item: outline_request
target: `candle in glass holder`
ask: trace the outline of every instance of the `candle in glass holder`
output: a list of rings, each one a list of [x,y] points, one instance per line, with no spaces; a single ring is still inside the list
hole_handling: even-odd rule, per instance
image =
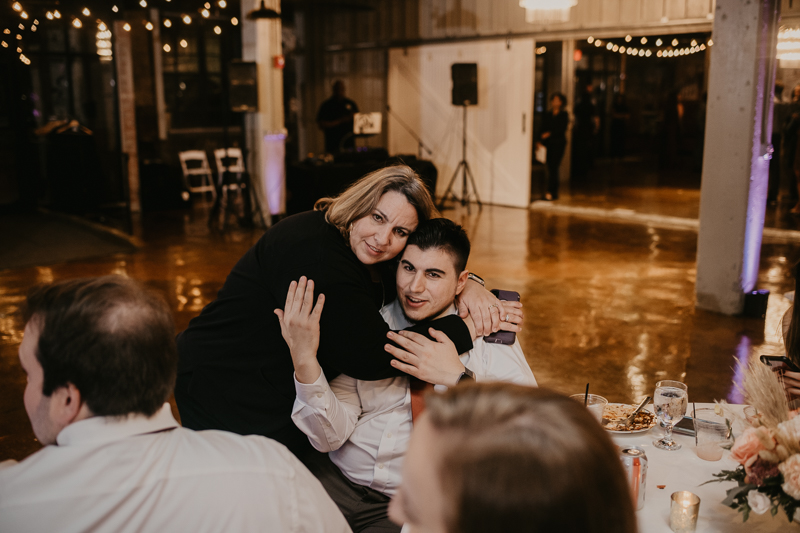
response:
[[[697,520],[699,512],[700,498],[696,495],[688,491],[680,491],[672,494],[670,508],[670,526],[671,530],[677,533],[690,533],[696,531]]]

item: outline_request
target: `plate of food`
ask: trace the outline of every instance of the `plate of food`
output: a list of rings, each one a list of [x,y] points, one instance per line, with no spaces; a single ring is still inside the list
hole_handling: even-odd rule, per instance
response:
[[[625,434],[640,433],[648,431],[656,424],[656,418],[654,414],[646,408],[639,412],[628,427],[622,426],[622,421],[628,417],[635,409],[635,405],[616,403],[610,403],[605,406],[603,417],[603,427],[608,431],[614,433]]]

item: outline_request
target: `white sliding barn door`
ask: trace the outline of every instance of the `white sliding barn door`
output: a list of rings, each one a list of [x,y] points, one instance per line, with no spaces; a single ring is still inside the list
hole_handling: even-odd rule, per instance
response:
[[[530,181],[532,138],[532,116],[535,42],[531,38],[427,45],[402,49],[391,49],[389,53],[388,102],[392,113],[414,130],[433,151],[431,158],[439,171],[437,196],[443,195],[462,156],[462,107],[451,105],[451,64],[456,63],[478,63],[478,105],[467,108],[467,160],[474,176],[480,199],[485,203],[527,208],[530,202]],[[388,143],[390,154],[417,153],[418,143],[391,114],[388,119]],[[456,195],[461,198],[461,173],[453,187]]]

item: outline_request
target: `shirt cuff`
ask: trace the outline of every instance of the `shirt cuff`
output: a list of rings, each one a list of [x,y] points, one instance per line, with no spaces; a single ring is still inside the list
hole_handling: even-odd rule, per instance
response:
[[[308,384],[300,383],[297,379],[295,372],[294,377],[295,387],[298,400],[307,405],[314,407],[323,407],[327,405],[326,396],[329,391],[329,385],[322,369],[320,375],[315,382]]]

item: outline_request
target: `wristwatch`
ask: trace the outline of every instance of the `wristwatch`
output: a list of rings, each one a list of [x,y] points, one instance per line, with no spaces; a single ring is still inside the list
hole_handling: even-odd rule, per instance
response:
[[[485,287],[485,282],[482,278],[471,272],[469,272],[468,275],[468,279],[470,279],[476,282]]]
[[[459,385],[463,383],[476,382],[476,378],[474,372],[465,366],[464,368],[464,372],[461,373],[456,382],[456,385]]]

